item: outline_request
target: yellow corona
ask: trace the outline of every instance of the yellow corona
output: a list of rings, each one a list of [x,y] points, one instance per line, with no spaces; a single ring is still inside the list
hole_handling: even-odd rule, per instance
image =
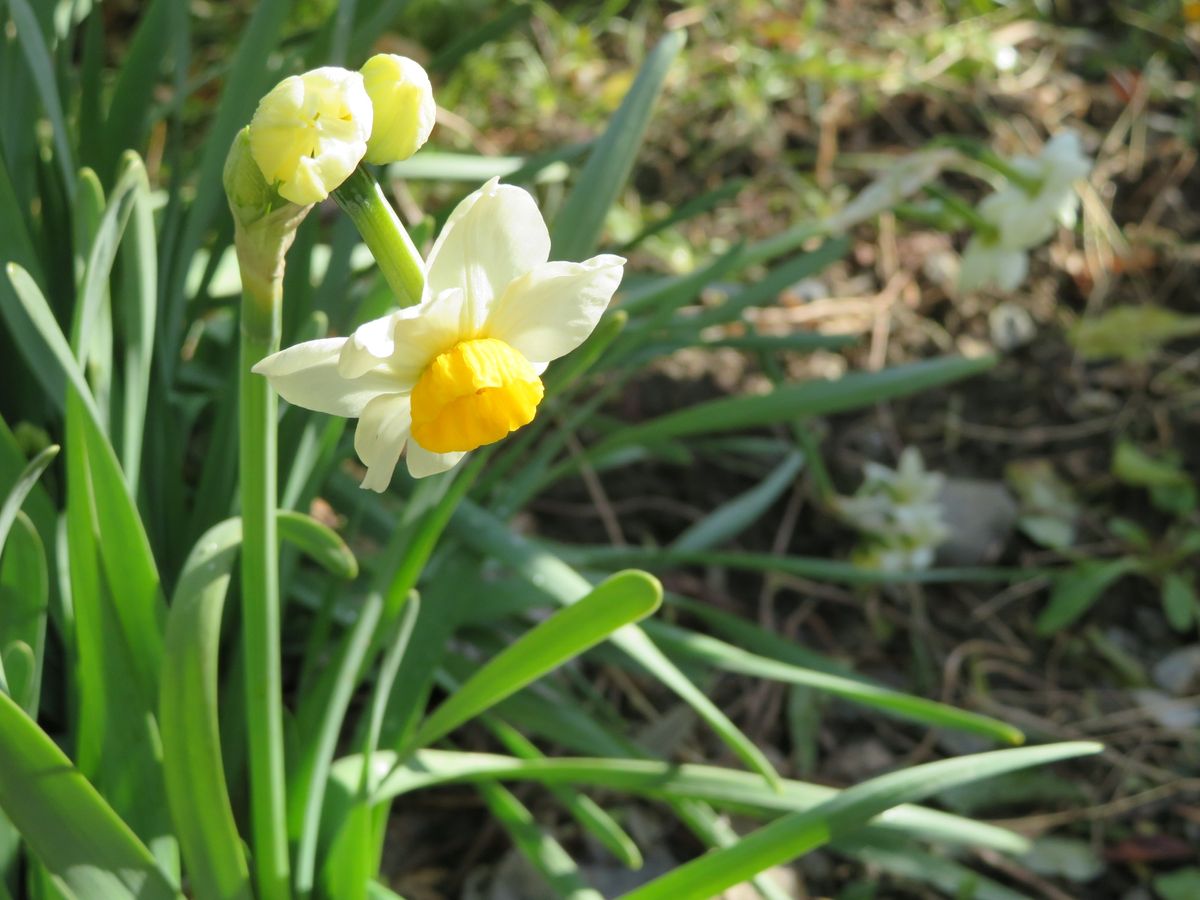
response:
[[[412,439],[426,449],[436,453],[465,452],[494,442],[532,421],[544,393],[542,382],[527,359],[505,342],[494,338],[483,338],[461,342],[437,356],[421,375],[411,395]]]

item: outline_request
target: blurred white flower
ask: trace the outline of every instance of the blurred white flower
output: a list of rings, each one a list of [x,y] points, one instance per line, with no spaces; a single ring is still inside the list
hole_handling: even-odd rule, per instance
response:
[[[1047,143],[1037,157],[1016,157],[1010,164],[1036,187],[1032,192],[1014,183],[986,199],[980,206],[980,213],[999,228],[999,243],[1006,246],[1028,248],[1043,242],[1051,236],[1058,225],[1073,227],[1080,201],[1073,185],[1091,171],[1092,161],[1083,154],[1079,137],[1074,131],[1065,131],[1058,134]]]
[[[959,273],[959,290],[965,293],[993,286],[1006,293],[1013,291],[1023,282],[1028,272],[1028,253],[1023,249],[1006,247],[994,241],[990,242],[977,234],[970,238],[962,256]]]
[[[865,542],[853,556],[858,565],[885,571],[906,571],[928,567],[932,563],[934,551],[949,535],[938,498],[944,482],[944,475],[926,470],[918,448],[910,447],[903,450],[896,470],[870,461],[864,465],[864,481],[853,497],[839,499],[835,507],[845,522],[864,535]]]
[[[959,291],[967,292],[993,286],[1004,292],[1010,292],[1020,285],[1028,273],[1027,250],[1049,239],[1058,225],[1072,227],[1075,222],[1080,201],[1073,184],[1088,174],[1092,162],[1083,154],[1078,134],[1065,130],[1049,141],[1037,157],[1017,157],[1009,162],[1028,184],[1012,183],[985,198],[978,207],[978,213],[992,228],[992,234],[976,233],[969,241],[962,258],[959,281]]]
[[[1001,44],[994,47],[993,58],[993,63],[997,70],[1004,72],[1012,71],[1016,66],[1019,59],[1017,51],[1012,45],[1005,44]]]
[[[368,471],[362,487],[384,491],[407,444],[408,472],[418,478],[453,468],[468,451],[499,440],[532,420],[544,393],[540,376],[549,362],[577,348],[593,330],[621,281],[624,259],[604,254],[580,263],[548,261],[551,240],[535,201],[525,190],[493,180],[458,204],[429,254],[426,294],[421,303],[360,326],[351,337],[322,339],[299,344],[264,359],[254,367],[289,402],[316,411],[359,419],[353,444]]]

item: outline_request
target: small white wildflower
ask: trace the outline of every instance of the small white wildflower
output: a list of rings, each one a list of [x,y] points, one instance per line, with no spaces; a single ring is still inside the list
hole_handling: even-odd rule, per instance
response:
[[[865,567],[885,571],[908,571],[927,567],[932,563],[934,551],[949,535],[938,497],[944,483],[944,475],[927,470],[919,452],[914,446],[904,450],[895,470],[871,461],[864,466],[864,481],[853,497],[839,499],[836,508],[844,520],[864,536],[864,544],[854,555],[855,562]]]

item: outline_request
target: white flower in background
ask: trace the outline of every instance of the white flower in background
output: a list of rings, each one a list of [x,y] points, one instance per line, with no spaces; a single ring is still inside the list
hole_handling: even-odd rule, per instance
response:
[[[281,196],[295,204],[306,206],[323,200],[353,172],[366,153],[368,139],[372,133],[373,107],[361,74],[336,67],[324,67],[284,79],[262,98],[249,125],[250,152],[267,182],[275,186]]]
[[[374,109],[374,123],[367,146],[366,161],[373,164],[386,164],[409,158],[426,142],[435,124],[436,106],[429,77],[424,68],[411,59],[393,54],[377,54],[369,59],[360,70]]]
[[[950,535],[938,499],[945,478],[939,473],[926,471],[919,450],[910,446],[903,451],[896,470],[869,461],[864,467],[864,481],[853,497],[838,499],[836,507],[843,520],[864,535],[865,543],[853,556],[857,564],[884,571],[906,571],[928,567],[933,562],[934,550]]]
[[[1027,250],[1006,247],[996,242],[989,242],[977,234],[970,238],[961,258],[959,277],[959,290],[964,293],[982,289],[991,285],[1006,293],[1013,291],[1023,282],[1028,272],[1029,263]]]
[[[360,326],[350,338],[331,338],[299,344],[262,360],[252,370],[268,377],[279,394],[293,404],[328,414],[359,418],[354,444],[368,471],[362,487],[384,491],[406,444],[408,471],[417,478],[445,471],[457,464],[467,452],[500,439],[531,421],[544,394],[540,376],[549,362],[577,348],[593,330],[621,281],[624,259],[604,254],[580,263],[548,261],[551,238],[534,200],[526,191],[493,180],[458,204],[435,243],[429,258],[426,293],[421,303]]]
[[[1073,185],[1091,171],[1092,161],[1083,154],[1079,136],[1072,131],[1065,131],[1058,134],[1045,145],[1037,157],[1016,157],[1010,165],[1037,186],[1032,192],[1017,184],[1012,184],[986,199],[980,206],[980,213],[999,228],[999,242],[1004,246],[1029,248],[1043,242],[1051,236],[1058,225],[1073,227],[1080,201]]]
[[[1029,185],[1012,183],[985,198],[978,207],[978,214],[993,227],[994,234],[977,233],[969,241],[962,258],[959,289],[965,293],[992,285],[1004,292],[1012,292],[1024,280],[1028,272],[1027,250],[1049,239],[1058,225],[1070,227],[1075,223],[1079,202],[1073,183],[1088,175],[1092,162],[1083,154],[1078,135],[1066,130],[1052,138],[1037,157],[1016,157],[1009,164],[1029,181]]]

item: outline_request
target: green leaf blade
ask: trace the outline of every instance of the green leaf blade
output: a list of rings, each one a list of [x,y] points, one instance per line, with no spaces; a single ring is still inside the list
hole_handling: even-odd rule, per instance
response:
[[[613,575],[577,602],[562,609],[524,635],[484,666],[429,717],[418,730],[413,740],[414,746],[427,746],[463,723],[565,662],[591,648],[620,629],[651,614],[661,603],[662,591],[657,579],[645,573],[631,570]]]
[[[159,705],[167,800],[188,872],[199,897],[252,898],[249,873],[230,803],[222,759],[217,709],[220,622],[231,572],[241,541],[241,521],[235,518],[216,525],[203,535],[185,564],[176,589],[167,623]]]
[[[786,816],[743,838],[739,843],[692,861],[623,896],[623,900],[704,900],[765,870],[791,860],[835,838],[850,834],[881,813],[904,803],[917,801],[946,789],[1007,772],[1099,752],[1103,748],[1095,743],[1077,742],[978,754],[922,765],[881,776],[849,789],[811,810]]]
[[[605,218],[629,175],[671,64],[685,43],[684,31],[672,31],[665,35],[650,54],[603,135],[595,144],[589,157],[555,220],[552,235],[552,258],[579,262],[594,252],[602,232]]]
[[[173,900],[182,897],[145,847],[57,746],[8,696],[0,693],[0,807],[58,883],[78,897],[135,898],[139,900]]]

